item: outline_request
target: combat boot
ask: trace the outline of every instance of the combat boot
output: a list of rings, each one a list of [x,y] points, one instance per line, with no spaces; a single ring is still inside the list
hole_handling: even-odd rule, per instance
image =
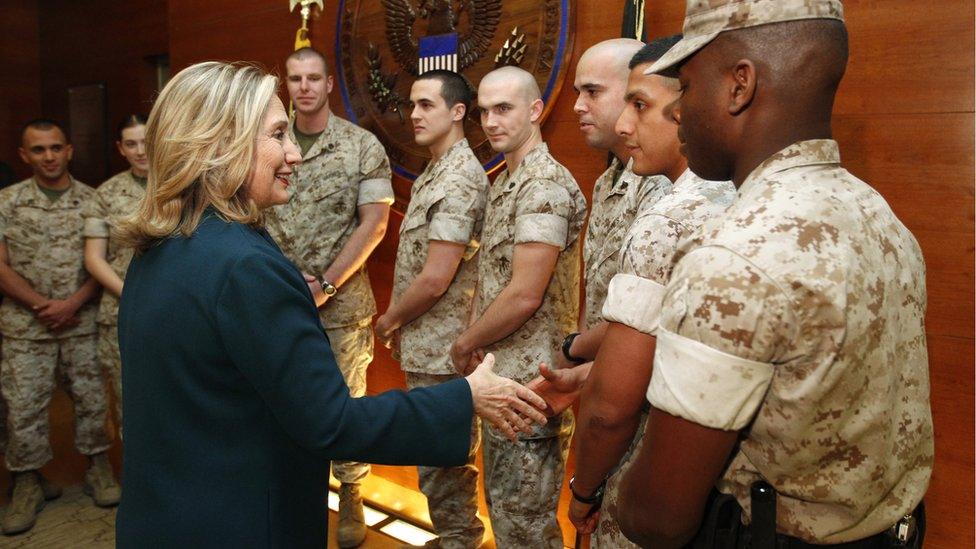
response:
[[[366,535],[366,528],[364,519],[363,506],[358,484],[344,483],[340,485],[339,498],[339,512],[337,534],[336,538],[338,546],[343,549],[358,547],[364,540]]]
[[[91,456],[91,464],[85,475],[83,489],[84,493],[92,498],[98,507],[111,507],[119,504],[121,493],[121,489],[115,479],[106,454],[102,453]]]
[[[5,535],[19,534],[32,528],[36,522],[37,514],[45,506],[45,494],[37,475],[33,470],[25,472],[15,473],[12,499],[5,512],[0,527]]]

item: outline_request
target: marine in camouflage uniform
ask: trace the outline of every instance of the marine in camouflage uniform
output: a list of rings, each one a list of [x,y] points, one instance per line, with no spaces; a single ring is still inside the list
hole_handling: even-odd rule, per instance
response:
[[[708,220],[724,212],[733,201],[736,191],[731,182],[706,181],[687,170],[673,183],[672,191],[635,219],[622,244],[618,271],[609,284],[608,297],[603,307],[603,314],[607,321],[623,324],[643,333],[654,335],[658,325],[663,291],[671,274],[675,252],[681,240],[691,235]],[[591,542],[593,548],[637,548],[621,533],[616,517],[620,484],[624,472],[630,467],[634,452],[643,437],[647,414],[642,412],[633,441],[617,467],[607,481],[599,522]]]
[[[106,451],[112,443],[107,427],[107,405],[105,389],[96,358],[96,309],[93,303],[84,304],[76,313],[79,324],[54,333],[43,325],[31,310],[9,298],[0,305],[0,331],[4,337],[0,370],[0,388],[8,406],[8,446],[5,456],[7,467],[12,472],[32,471],[40,468],[52,458],[49,436],[48,408],[56,383],[56,372],[63,378],[74,403],[75,421],[75,445],[82,454],[92,456]],[[82,207],[94,194],[91,188],[73,179],[69,188],[52,202],[31,177],[0,192],[0,230],[7,248],[9,265],[40,294],[55,299],[67,298],[89,279],[83,263]]]
[[[934,459],[924,318],[926,303],[923,260],[918,244],[877,192],[842,168],[837,146],[832,140],[801,141],[773,155],[752,172],[740,188],[738,201],[700,236],[681,245],[679,260],[664,295],[654,373],[647,394],[653,407],[712,429],[743,429],[751,422],[718,485],[721,491],[735,496],[749,517],[751,483],[764,478],[778,491],[777,530],[812,543],[839,543],[865,538],[889,527],[917,506],[926,491]]]
[[[494,299],[511,281],[514,246],[525,243],[545,243],[561,249],[542,303],[530,319],[513,333],[483,349],[496,356],[495,373],[523,384],[535,377],[541,362],[552,364],[563,336],[575,328],[578,317],[580,235],[586,214],[586,202],[571,174],[551,156],[545,143],[541,143],[527,153],[514,172],[503,171],[493,184],[490,191],[478,268],[478,316],[482,315]],[[556,513],[574,421],[571,409],[513,443],[489,428],[483,428],[485,480],[490,517],[498,547],[563,548],[563,541]]]
[[[130,170],[117,174],[100,185],[83,209],[84,224],[83,237],[107,239],[107,263],[123,281],[134,251],[130,248],[120,246],[111,237],[111,231],[118,226],[120,221],[134,212],[145,194],[145,179],[139,181]],[[110,292],[103,290],[96,319],[98,331],[97,356],[102,368],[108,372],[116,397],[116,415],[121,428],[122,414],[121,361],[119,352],[117,324],[119,298]]]
[[[442,158],[429,164],[413,184],[409,206],[401,224],[394,276],[393,296],[402,295],[423,269],[426,263],[430,241],[442,241],[466,245],[466,250],[451,285],[432,308],[400,329],[400,360],[408,388],[431,386],[457,378],[458,374],[451,363],[448,351],[452,343],[466,328],[477,279],[477,254],[489,184],[486,174],[464,138],[450,148]],[[453,468],[418,467],[420,488],[427,498],[432,522],[438,537],[438,547],[445,549],[476,549],[483,542],[484,526],[478,516],[477,488],[478,470],[474,464],[480,440],[480,423],[476,417],[472,426],[471,448],[467,465]]]
[[[380,143],[372,134],[333,114],[325,129],[304,154],[302,163],[296,167],[290,183],[291,200],[267,211],[267,229],[289,259],[303,272],[319,277],[329,268],[358,225],[358,207],[373,203],[392,204],[394,200],[389,161]],[[366,389],[366,370],[373,357],[373,338],[371,319],[377,308],[364,264],[321,309],[320,316],[338,365],[353,396],[364,396]],[[368,464],[349,462],[333,462],[333,473],[341,483],[358,484],[369,472]],[[293,121],[289,129],[293,142],[298,142]]]
[[[592,207],[587,223],[583,250],[585,291],[584,327],[588,330],[603,321],[602,312],[609,284],[619,267],[619,253],[625,237],[635,218],[640,214],[650,208],[671,191],[672,184],[665,176],[637,176],[631,169],[630,161],[625,168],[615,156],[609,168],[599,177],[594,185]]]
[[[924,317],[926,305],[925,268],[919,245],[879,193],[841,167],[837,143],[829,138],[832,101],[846,66],[848,53],[842,6],[838,0],[720,1],[688,1],[683,39],[648,70],[671,75],[681,62],[680,75],[687,87],[678,105],[691,168],[711,174],[731,173],[739,194],[727,212],[706,224],[696,236],[681,243],[663,301],[652,377],[647,393],[653,415],[671,416],[654,431],[701,442],[703,453],[692,460],[711,472],[720,459],[726,463],[718,473],[717,488],[739,501],[746,525],[753,521],[750,490],[756,481],[769,482],[776,494],[776,524],[764,531],[818,545],[866,540],[862,545],[891,543],[883,534],[919,505],[929,482],[933,461],[933,439]],[[686,485],[694,470],[673,470],[676,460],[665,455],[675,448],[643,447],[626,479],[634,484],[622,492],[624,515],[634,537],[654,536],[661,523],[637,518],[641,501],[657,507],[667,495],[646,487],[662,475],[676,475]],[[746,77],[749,90],[730,106],[717,87],[713,93],[688,92],[716,73],[732,72],[729,59],[746,58],[761,70]],[[798,85],[804,93],[781,95],[771,91],[786,85]],[[758,121],[770,130],[766,135],[746,130]],[[807,60],[801,68],[788,62],[797,55]],[[909,543],[920,546],[923,530]],[[719,130],[734,118],[740,125]],[[766,87],[753,89],[758,75]],[[717,40],[726,30],[735,36]],[[688,510],[679,519],[688,525]]]

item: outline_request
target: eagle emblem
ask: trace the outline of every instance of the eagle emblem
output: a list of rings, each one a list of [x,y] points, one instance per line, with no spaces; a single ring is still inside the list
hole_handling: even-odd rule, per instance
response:
[[[499,24],[502,11],[501,0],[420,0],[416,8],[411,0],[381,0],[385,10],[385,21],[390,50],[401,68],[415,77],[418,73],[418,56],[420,52],[420,40],[415,31],[418,22],[426,21],[425,36],[447,35],[457,33],[457,72],[461,72],[475,64],[489,49]],[[467,19],[463,32],[457,32],[463,17]]]

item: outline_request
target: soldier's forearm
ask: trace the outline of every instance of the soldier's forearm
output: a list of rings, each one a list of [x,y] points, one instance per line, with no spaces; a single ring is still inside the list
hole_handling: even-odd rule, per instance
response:
[[[577,430],[576,484],[581,492],[595,490],[600,484],[620,462],[630,445],[639,425],[639,414],[627,422],[608,421],[598,415],[589,414],[585,417],[581,414]],[[586,404],[585,388],[580,400],[581,404]]]
[[[570,349],[570,353],[573,357],[581,359],[592,360],[595,358],[607,329],[608,323],[604,321],[590,329],[584,331],[574,339]]]
[[[79,308],[89,301],[99,293],[100,285],[96,279],[89,277],[68,299],[78,308]]]
[[[321,276],[327,281],[339,288],[360,269],[374,250],[382,240],[386,232],[387,220],[385,216],[381,219],[363,219],[360,224],[354,231],[333,262]]]
[[[393,324],[393,329],[397,329],[402,326],[408,324],[428,311],[435,305],[443,294],[439,282],[427,279],[421,275],[416,278],[402,295],[389,308],[386,313]]]
[[[469,352],[494,343],[512,334],[529,320],[541,304],[541,299],[531,296],[526,296],[514,290],[511,286],[507,286],[492,302],[485,311],[459,338],[458,342],[461,349]]]
[[[29,282],[20,275],[11,267],[8,264],[0,262],[0,289],[6,297],[12,299],[25,306],[32,309],[46,302],[49,299],[35,291]]]
[[[605,336],[580,397],[581,402],[578,425],[577,470],[577,482],[581,489],[595,488],[622,459],[639,428],[642,407],[646,399],[646,390],[652,373],[655,338],[622,324],[608,324]]]
[[[86,241],[84,261],[86,269],[93,278],[103,287],[117,297],[122,293],[123,281],[119,275],[114,271],[106,259],[107,245],[107,239],[102,239],[88,238]]]

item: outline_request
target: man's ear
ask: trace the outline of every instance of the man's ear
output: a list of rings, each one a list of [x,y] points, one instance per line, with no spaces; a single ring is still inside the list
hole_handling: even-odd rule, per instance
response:
[[[461,121],[465,118],[467,110],[463,103],[456,103],[451,109],[451,116],[453,122]]]
[[[67,160],[70,162],[73,158],[73,146],[69,143],[65,145],[67,156]]]
[[[542,113],[544,109],[544,102],[540,99],[535,99],[530,106],[530,119],[533,123],[537,122],[541,119]]]
[[[29,157],[26,150],[22,147],[18,147],[18,152],[21,159],[24,163],[30,165]]]
[[[745,59],[741,59],[735,65],[732,70],[732,85],[729,98],[728,111],[730,115],[736,116],[742,113],[751,103],[755,95],[757,82],[757,73],[755,65],[751,60]]]

